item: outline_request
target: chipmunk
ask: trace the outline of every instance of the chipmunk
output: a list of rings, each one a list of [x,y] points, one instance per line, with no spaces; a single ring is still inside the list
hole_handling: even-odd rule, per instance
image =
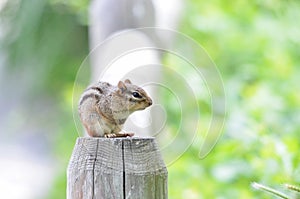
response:
[[[80,119],[88,134],[93,137],[122,137],[133,136],[135,133],[125,133],[121,132],[124,124],[129,115],[135,111],[142,110],[152,105],[152,100],[142,88],[132,84],[130,80],[126,79],[125,81],[119,81],[118,85],[114,86],[106,82],[99,82],[88,87],[83,93],[79,101],[78,109],[79,113]]]

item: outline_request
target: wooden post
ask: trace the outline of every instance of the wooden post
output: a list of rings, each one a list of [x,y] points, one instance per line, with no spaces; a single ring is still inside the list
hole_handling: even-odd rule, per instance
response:
[[[141,199],[166,199],[168,194],[167,189],[167,170],[157,146],[157,144],[154,138],[100,138],[82,137],[77,139],[67,171],[67,199]]]

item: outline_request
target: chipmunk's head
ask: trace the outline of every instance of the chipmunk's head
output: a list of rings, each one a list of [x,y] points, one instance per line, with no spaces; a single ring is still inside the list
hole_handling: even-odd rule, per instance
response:
[[[118,94],[121,96],[125,97],[127,103],[126,105],[130,112],[136,111],[139,110],[143,110],[148,107],[152,105],[152,100],[144,90],[140,87],[132,84],[130,80],[128,79],[127,79],[123,82],[124,81],[119,81],[118,86]]]

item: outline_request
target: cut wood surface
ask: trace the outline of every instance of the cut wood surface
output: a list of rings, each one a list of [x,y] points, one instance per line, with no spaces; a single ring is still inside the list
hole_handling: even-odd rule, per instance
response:
[[[147,199],[163,199],[167,198],[167,170],[162,158],[156,142],[154,138],[99,138],[83,137],[77,139],[67,171],[67,199],[123,199],[127,198],[138,199],[144,198]]]

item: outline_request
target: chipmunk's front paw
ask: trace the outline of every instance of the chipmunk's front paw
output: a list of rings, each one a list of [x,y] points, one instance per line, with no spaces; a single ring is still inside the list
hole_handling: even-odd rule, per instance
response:
[[[130,137],[134,136],[134,133],[115,133],[117,134],[113,133],[111,134],[105,134],[104,136],[105,138],[109,138],[124,137]]]
[[[117,134],[113,134],[115,133],[111,134],[105,134],[104,137],[107,138],[113,138],[117,137]]]

